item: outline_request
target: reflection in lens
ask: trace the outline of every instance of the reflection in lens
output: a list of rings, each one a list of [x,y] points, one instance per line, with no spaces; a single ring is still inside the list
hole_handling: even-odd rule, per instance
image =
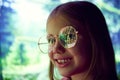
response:
[[[61,44],[65,47],[67,47],[66,40],[67,37],[63,34],[60,34],[59,37]]]
[[[59,38],[59,39],[62,45],[66,48],[70,48],[75,46],[77,40],[77,36],[75,28],[72,27],[72,26],[68,26],[64,28],[60,31]]]

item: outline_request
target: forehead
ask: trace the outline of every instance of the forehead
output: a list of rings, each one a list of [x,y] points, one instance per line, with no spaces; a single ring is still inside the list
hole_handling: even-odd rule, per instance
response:
[[[71,25],[69,21],[64,17],[62,16],[57,16],[59,17],[50,18],[47,24],[46,31],[47,29],[47,34],[49,34],[58,35],[61,29],[69,25]]]

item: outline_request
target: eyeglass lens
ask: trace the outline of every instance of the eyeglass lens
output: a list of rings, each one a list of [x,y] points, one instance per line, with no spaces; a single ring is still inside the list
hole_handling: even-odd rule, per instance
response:
[[[58,39],[60,43],[64,48],[71,48],[74,47],[77,41],[77,34],[76,33],[77,32],[76,29],[73,27],[72,26],[67,26],[61,29],[58,36]],[[49,44],[45,47],[45,44],[40,44],[39,47],[40,48],[41,52],[44,52],[45,53],[48,52],[47,48],[48,49],[48,47],[53,47],[55,44],[56,43],[56,37],[53,36],[53,35],[47,37],[47,43]],[[45,40],[39,40],[39,41],[45,41]],[[39,43],[43,43],[43,42],[39,42]],[[46,43],[46,42],[44,42],[44,43]],[[43,46],[44,45],[44,46]],[[47,51],[46,50],[47,50]]]

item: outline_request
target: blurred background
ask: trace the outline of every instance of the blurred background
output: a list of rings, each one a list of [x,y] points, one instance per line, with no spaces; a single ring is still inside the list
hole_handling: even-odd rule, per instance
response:
[[[48,16],[53,8],[62,3],[64,3],[70,1],[76,1],[74,0],[0,0],[0,80],[48,80],[48,71],[49,59],[47,54],[42,54],[39,49],[38,47],[38,43],[39,37],[44,35],[45,33],[46,21]],[[106,19],[108,26],[109,31],[112,41],[115,53],[116,65],[116,70],[119,77],[120,79],[120,0],[86,0],[92,2],[98,6],[100,8],[104,15]]]

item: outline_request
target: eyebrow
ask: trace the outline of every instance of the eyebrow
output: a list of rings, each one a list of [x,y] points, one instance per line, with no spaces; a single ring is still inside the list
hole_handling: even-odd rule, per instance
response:
[[[58,37],[59,35],[48,34],[47,37],[47,38],[51,36],[54,37]]]
[[[47,38],[51,36],[53,36],[53,34],[47,34]]]

